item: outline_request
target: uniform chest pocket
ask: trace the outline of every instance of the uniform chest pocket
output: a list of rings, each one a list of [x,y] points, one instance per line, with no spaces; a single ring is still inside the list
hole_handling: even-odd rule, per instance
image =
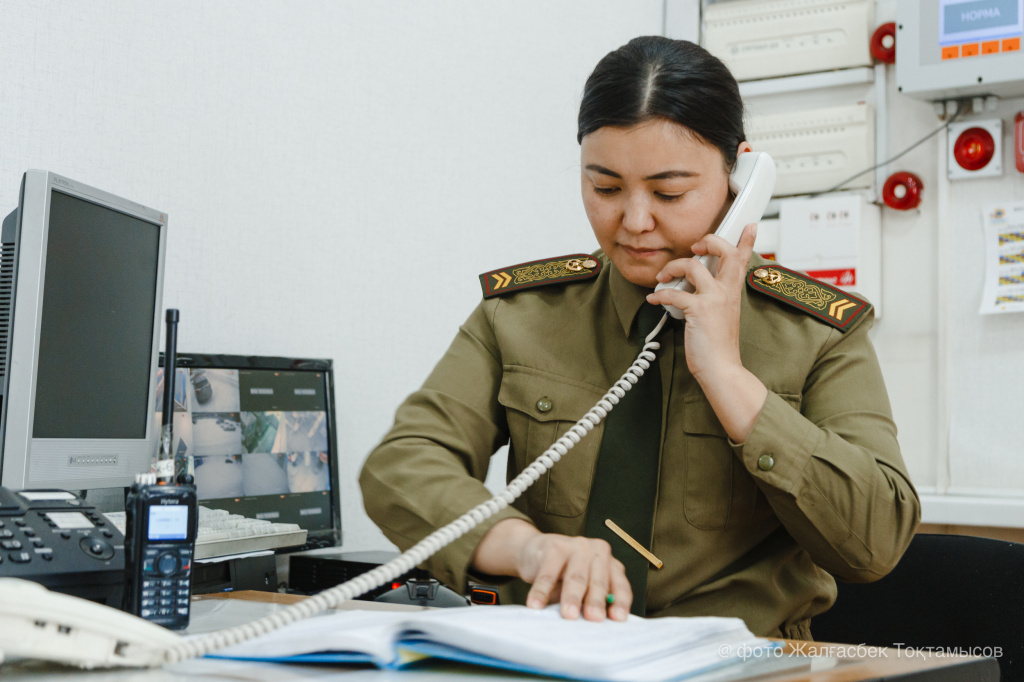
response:
[[[684,516],[690,525],[703,530],[721,530],[749,519],[757,494],[756,485],[737,460],[724,429],[705,397],[701,395],[684,398],[682,426],[684,432],[683,447],[684,486],[683,505]]]
[[[505,367],[498,399],[506,409],[511,441],[511,452],[517,473],[527,467],[590,410],[603,394],[590,385],[530,368],[518,366]],[[599,424],[524,493],[528,505],[533,510],[560,517],[577,517],[586,512],[603,426]]]

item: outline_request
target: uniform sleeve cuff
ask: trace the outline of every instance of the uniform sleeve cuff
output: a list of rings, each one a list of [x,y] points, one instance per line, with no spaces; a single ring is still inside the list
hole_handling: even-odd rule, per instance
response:
[[[785,492],[795,494],[804,472],[811,459],[819,433],[816,427],[800,413],[798,409],[777,394],[770,391],[751,432],[745,443],[739,444],[730,441],[734,451],[748,472],[756,478]]]

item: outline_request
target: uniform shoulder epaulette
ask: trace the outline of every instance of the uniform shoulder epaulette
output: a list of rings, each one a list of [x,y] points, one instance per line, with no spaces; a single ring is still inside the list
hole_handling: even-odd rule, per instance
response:
[[[481,274],[479,277],[485,299],[534,288],[556,284],[586,280],[596,277],[602,268],[600,261],[588,254],[572,254],[564,256],[522,263]]]
[[[866,301],[802,273],[775,264],[752,267],[747,274],[747,283],[750,288],[790,305],[819,319],[844,332],[853,327],[854,321],[870,310],[871,305]]]

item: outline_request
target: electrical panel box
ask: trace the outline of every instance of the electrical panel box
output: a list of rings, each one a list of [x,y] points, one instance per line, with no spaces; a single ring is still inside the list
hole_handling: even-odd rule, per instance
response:
[[[1024,52],[1021,44],[1024,37],[1024,0],[900,0],[897,6],[897,41],[896,80],[898,90],[906,95],[932,101],[979,95],[995,95],[1001,97],[1024,96]]]
[[[856,291],[874,304],[876,319],[881,317],[881,208],[868,201],[862,193],[849,192],[825,197],[788,199],[780,202],[780,231],[778,253],[780,263],[851,293]]]
[[[704,47],[724,62],[738,81],[743,81],[872,65],[869,47],[874,18],[874,0],[733,0],[706,4],[703,11]]]
[[[789,112],[751,117],[746,126],[747,137],[755,151],[765,151],[775,159],[777,166],[776,197],[826,191],[861,171],[866,171],[874,165],[874,118],[871,107],[863,103],[853,105]],[[866,172],[843,185],[843,189],[872,187],[873,174]]]

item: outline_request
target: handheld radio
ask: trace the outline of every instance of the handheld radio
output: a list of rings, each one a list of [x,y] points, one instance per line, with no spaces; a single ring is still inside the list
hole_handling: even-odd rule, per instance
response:
[[[166,313],[167,335],[165,356],[163,421],[156,472],[139,475],[126,496],[126,572],[125,611],[173,630],[184,629],[189,624],[192,566],[198,521],[198,510],[196,490],[190,475],[182,474],[175,478],[172,449],[176,340],[178,311],[170,308]]]

